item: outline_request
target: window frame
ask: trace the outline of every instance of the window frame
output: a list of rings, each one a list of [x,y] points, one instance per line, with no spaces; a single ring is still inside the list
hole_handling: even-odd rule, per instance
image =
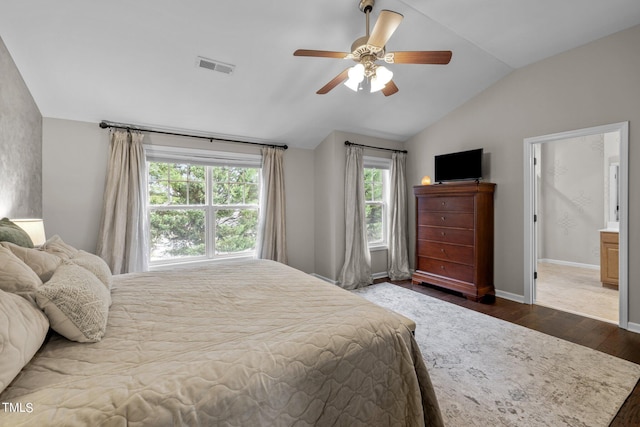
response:
[[[382,241],[368,243],[368,247],[370,251],[384,250],[388,250],[388,217],[390,190],[390,176],[391,160],[392,159],[368,156],[363,156],[363,169],[377,169],[383,172],[382,176],[383,196],[382,201],[369,201],[365,200],[365,204],[382,204]]]
[[[149,199],[145,206],[149,229],[149,237],[151,232],[150,221],[152,210],[203,210],[205,217],[205,255],[177,257],[171,259],[151,260],[151,249],[147,255],[150,268],[158,268],[162,266],[220,260],[226,259],[255,258],[255,251],[238,252],[226,254],[216,254],[216,247],[215,243],[216,235],[216,213],[221,210],[256,210],[259,216],[262,186],[261,177],[262,156],[254,154],[238,153],[163,146],[144,145],[147,168],[150,162],[160,162],[178,164],[186,164],[205,167],[205,204],[169,205],[151,205]],[[214,204],[213,197],[213,167],[233,167],[258,169],[258,204],[230,204],[226,205]],[[147,198],[149,195],[149,183],[145,181],[147,185]],[[148,168],[145,179],[149,179]]]

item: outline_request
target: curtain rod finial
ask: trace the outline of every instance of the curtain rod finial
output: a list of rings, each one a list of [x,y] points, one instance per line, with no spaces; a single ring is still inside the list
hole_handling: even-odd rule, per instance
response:
[[[103,129],[107,128],[108,127],[109,127],[106,122],[102,121],[99,123],[99,127]]]

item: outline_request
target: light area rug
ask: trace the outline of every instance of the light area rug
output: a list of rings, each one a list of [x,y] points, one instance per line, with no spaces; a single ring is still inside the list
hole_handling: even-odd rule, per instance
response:
[[[414,320],[418,326],[415,335],[431,377],[446,426],[453,427],[480,426],[580,426],[608,426],[640,377],[640,366],[630,362],[520,326],[403,288],[387,283],[382,283],[353,291],[358,295]]]

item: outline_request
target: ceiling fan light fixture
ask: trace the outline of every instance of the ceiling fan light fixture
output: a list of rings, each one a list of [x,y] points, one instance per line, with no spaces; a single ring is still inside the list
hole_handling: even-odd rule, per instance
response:
[[[386,52],[387,42],[399,26],[404,17],[400,13],[388,10],[381,11],[372,30],[370,32],[370,16],[376,0],[359,0],[359,8],[366,16],[365,35],[355,40],[351,46],[351,52],[328,51],[322,50],[298,49],[294,52],[294,56],[321,57],[327,58],[348,59],[355,61],[358,65],[344,70],[315,93],[320,94],[326,94],[343,82],[347,87],[356,92],[368,89],[372,92],[381,91],[387,97],[398,92],[398,88],[392,79],[393,73],[385,67],[377,65],[378,61],[395,64],[448,64],[452,55],[452,51],[410,51]]]
[[[376,69],[376,75],[377,79],[381,81],[382,84],[386,85],[393,77],[393,72],[385,67],[383,66],[378,66]]]
[[[365,75],[365,67],[361,64],[357,64],[350,68],[348,72],[348,76],[349,76],[348,80],[344,83],[347,87],[356,92],[358,91],[359,85],[364,79]]]
[[[370,92],[373,93],[382,90],[385,86],[385,84],[382,84],[379,79],[374,76],[371,80]]]
[[[392,71],[383,66],[378,66],[375,71],[374,75],[371,79],[371,93],[376,92],[383,89],[386,85],[392,79],[393,75]]]

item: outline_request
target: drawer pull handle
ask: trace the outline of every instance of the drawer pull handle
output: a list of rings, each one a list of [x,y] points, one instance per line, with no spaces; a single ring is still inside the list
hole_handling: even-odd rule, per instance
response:
[[[445,232],[441,232],[442,237],[443,236],[446,236],[446,233]]]
[[[444,270],[445,269],[444,265],[442,265],[440,266],[441,270]]]
[[[445,253],[445,249],[441,248],[441,252],[444,253]]]
[[[445,221],[446,218],[443,216],[441,218],[442,221]]]
[[[446,206],[446,202],[443,201],[441,204],[442,206]]]

